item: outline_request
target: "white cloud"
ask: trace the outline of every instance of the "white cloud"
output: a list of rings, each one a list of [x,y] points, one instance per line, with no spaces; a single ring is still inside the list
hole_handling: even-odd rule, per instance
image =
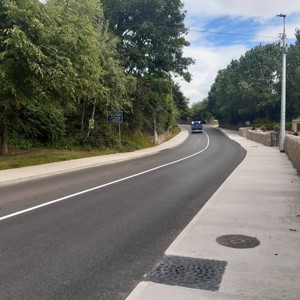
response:
[[[217,74],[220,69],[224,69],[233,59],[239,59],[247,50],[246,46],[240,45],[235,46],[221,47],[203,47],[203,46],[187,48],[185,50],[185,56],[191,57],[196,60],[195,65],[191,66],[189,70],[193,76],[192,82],[188,83],[182,81],[178,81],[182,88],[186,97],[190,99],[190,104],[201,101],[208,96],[208,93],[212,84],[214,83],[215,78]]]
[[[200,18],[203,16],[217,17],[226,15],[237,16],[248,18],[258,17],[264,19],[268,19],[272,18],[278,14],[282,13],[288,15],[296,12],[300,12],[300,0],[252,0],[250,1],[242,0],[183,0],[184,5],[185,3],[185,8],[191,16],[196,16]]]

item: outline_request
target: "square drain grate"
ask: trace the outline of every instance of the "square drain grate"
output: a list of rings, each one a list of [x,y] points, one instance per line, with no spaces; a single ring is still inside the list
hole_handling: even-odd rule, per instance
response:
[[[228,262],[222,261],[199,259],[186,257],[170,256],[164,256],[153,271],[145,277],[147,281],[169,285],[173,285],[191,288],[201,289],[213,291],[217,291],[219,289],[226,266]]]

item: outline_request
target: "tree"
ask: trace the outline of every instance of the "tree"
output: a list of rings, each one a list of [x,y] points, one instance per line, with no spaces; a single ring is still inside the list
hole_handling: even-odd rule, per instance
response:
[[[87,17],[75,15],[71,9],[72,1],[65,2],[66,6],[60,6],[54,1],[49,0],[45,6],[37,0],[31,0],[17,1],[7,0],[1,3],[1,17],[4,21],[1,29],[1,55],[0,59],[1,67],[1,104],[3,108],[1,116],[1,129],[2,137],[1,141],[2,153],[8,153],[9,133],[16,131],[17,125],[23,121],[21,117],[29,114],[25,111],[36,112],[36,117],[41,117],[37,112],[46,112],[38,107],[45,104],[49,109],[54,105],[59,107],[74,104],[78,96],[84,94],[94,98],[99,92],[99,78],[100,74],[99,61],[99,51],[96,43],[98,36]],[[31,118],[25,121],[28,129],[29,122]],[[91,4],[99,4],[95,1],[90,0]],[[54,117],[60,114],[53,114]],[[51,130],[51,126],[47,129]]]
[[[1,144],[2,153],[8,153],[9,136],[14,132],[19,132],[23,129],[23,135],[38,137],[43,141],[50,140],[64,134],[65,127],[70,128],[70,126],[60,126],[65,115],[70,116],[82,111],[81,118],[85,122],[85,108],[90,109],[86,115],[90,118],[95,116],[96,108],[104,115],[108,109],[130,108],[130,101],[127,96],[127,86],[133,87],[132,81],[124,72],[119,61],[116,49],[116,38],[111,35],[103,19],[102,8],[97,0],[87,0],[83,2],[75,0],[62,1],[58,0],[49,0],[44,4],[37,0],[5,0],[0,3],[0,122]],[[49,120],[50,115],[57,120]]]
[[[149,132],[154,132],[168,129],[169,124],[173,124],[173,120],[177,112],[172,91],[172,81],[170,82],[171,73],[178,75],[189,81],[192,78],[186,68],[193,62],[190,58],[183,57],[183,47],[189,45],[184,36],[188,32],[183,23],[185,15],[182,4],[180,0],[130,0],[126,1],[114,0],[103,0],[104,13],[109,23],[110,30],[119,38],[118,49],[122,59],[126,72],[136,77],[137,83],[137,90],[132,99],[133,103],[132,112],[127,115],[127,119],[130,123],[130,127],[134,130],[140,129]]]
[[[102,0],[105,15],[109,22],[110,28],[119,38],[119,51],[124,61],[125,67],[128,72],[135,75],[153,75],[167,78],[169,73],[172,72],[184,77],[188,82],[190,79],[190,75],[187,71],[188,66],[194,61],[190,58],[183,57],[183,47],[190,45],[183,36],[188,32],[183,22],[186,14],[183,10],[183,5],[180,0],[129,0],[125,1],[115,0]]]
[[[287,117],[291,119],[292,118],[300,115],[300,30],[296,29],[295,33],[296,41],[295,45],[291,45],[287,54],[287,77],[286,81],[287,103]]]
[[[260,45],[248,51],[237,61],[233,61],[228,65],[226,69],[219,71],[215,81],[209,93],[208,102],[208,107],[211,111],[218,119],[231,123],[244,122],[248,120],[253,120],[260,117],[264,117],[269,119],[278,118],[278,109],[280,101],[279,91],[280,51],[278,45],[274,44],[270,44],[264,46]]]
[[[131,102],[127,92],[135,89],[135,82],[131,77],[126,75],[121,65],[117,49],[117,38],[108,31],[108,27],[103,18],[102,8],[97,0],[88,0],[81,2],[74,0],[65,1],[55,0],[49,0],[47,4],[49,8],[53,9],[54,15],[58,16],[60,35],[65,35],[64,39],[71,42],[63,51],[67,52],[67,56],[71,58],[72,63],[76,69],[76,76],[73,83],[76,100],[73,113],[68,115],[69,118],[77,118],[77,125],[80,118],[80,130],[82,134],[87,128],[86,137],[90,135],[91,131],[87,125],[89,119],[97,119],[100,121],[105,118],[108,113],[122,110],[126,111],[130,109]],[[65,34],[66,30],[70,34]],[[79,119],[79,112],[81,115]]]
[[[152,135],[157,133],[161,133],[174,127],[176,124],[178,116],[178,111],[173,99],[170,80],[149,76],[137,77],[137,85],[138,87],[135,93],[132,104],[133,108],[131,113],[127,114],[127,120],[129,123],[130,128],[132,132],[144,131]]]
[[[188,104],[189,103],[189,99],[186,98],[182,92],[178,83],[171,82],[172,91],[172,95],[179,114],[179,119],[183,121],[187,121],[189,119],[190,115],[190,110]]]
[[[46,39],[48,34],[44,27],[44,22],[45,10],[44,5],[37,0],[17,1],[5,0],[0,2],[0,17],[1,21],[0,28],[0,122],[1,144],[1,153],[4,154],[8,153],[9,136],[11,132],[17,128],[19,124],[19,112],[25,109],[33,103],[45,100],[45,87],[43,79],[45,72],[52,72],[52,68],[46,68],[44,64],[47,61],[47,57],[44,53],[41,44],[43,39]]]
[[[250,50],[240,59],[242,80],[240,82],[240,90],[244,108],[240,110],[240,115],[245,115],[246,118],[252,118],[256,116],[264,114],[267,119],[277,118],[279,117],[277,113],[280,103],[279,88],[278,84],[280,71],[280,52],[278,44],[269,44],[264,46],[258,46]]]
[[[205,123],[206,121],[207,123],[212,119],[212,115],[210,111],[209,113],[208,106],[208,98],[206,98],[201,101],[193,104],[191,108],[191,119],[194,120],[200,120]]]

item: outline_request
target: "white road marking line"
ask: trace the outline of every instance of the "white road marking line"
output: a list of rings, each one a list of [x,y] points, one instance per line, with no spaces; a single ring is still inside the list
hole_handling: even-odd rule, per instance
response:
[[[188,159],[197,155],[198,155],[208,149],[210,143],[209,136],[204,132],[203,132],[207,137],[207,144],[205,148],[193,154],[175,161],[167,163],[157,167],[141,172],[134,174],[130,176],[119,179],[102,185],[91,188],[86,190],[53,200],[33,207],[20,211],[1,217],[0,216],[0,221],[31,211],[60,202],[86,193],[112,185],[132,178],[137,177],[144,174],[149,173],[162,168],[175,164]]]

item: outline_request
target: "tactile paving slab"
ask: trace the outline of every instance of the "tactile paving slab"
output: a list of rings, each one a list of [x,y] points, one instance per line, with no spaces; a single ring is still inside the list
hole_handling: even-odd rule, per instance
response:
[[[223,261],[200,259],[186,257],[172,256],[164,256],[153,271],[145,277],[147,281],[169,285],[173,285],[191,288],[201,289],[213,291],[217,291],[219,289],[226,266],[227,262]]]

